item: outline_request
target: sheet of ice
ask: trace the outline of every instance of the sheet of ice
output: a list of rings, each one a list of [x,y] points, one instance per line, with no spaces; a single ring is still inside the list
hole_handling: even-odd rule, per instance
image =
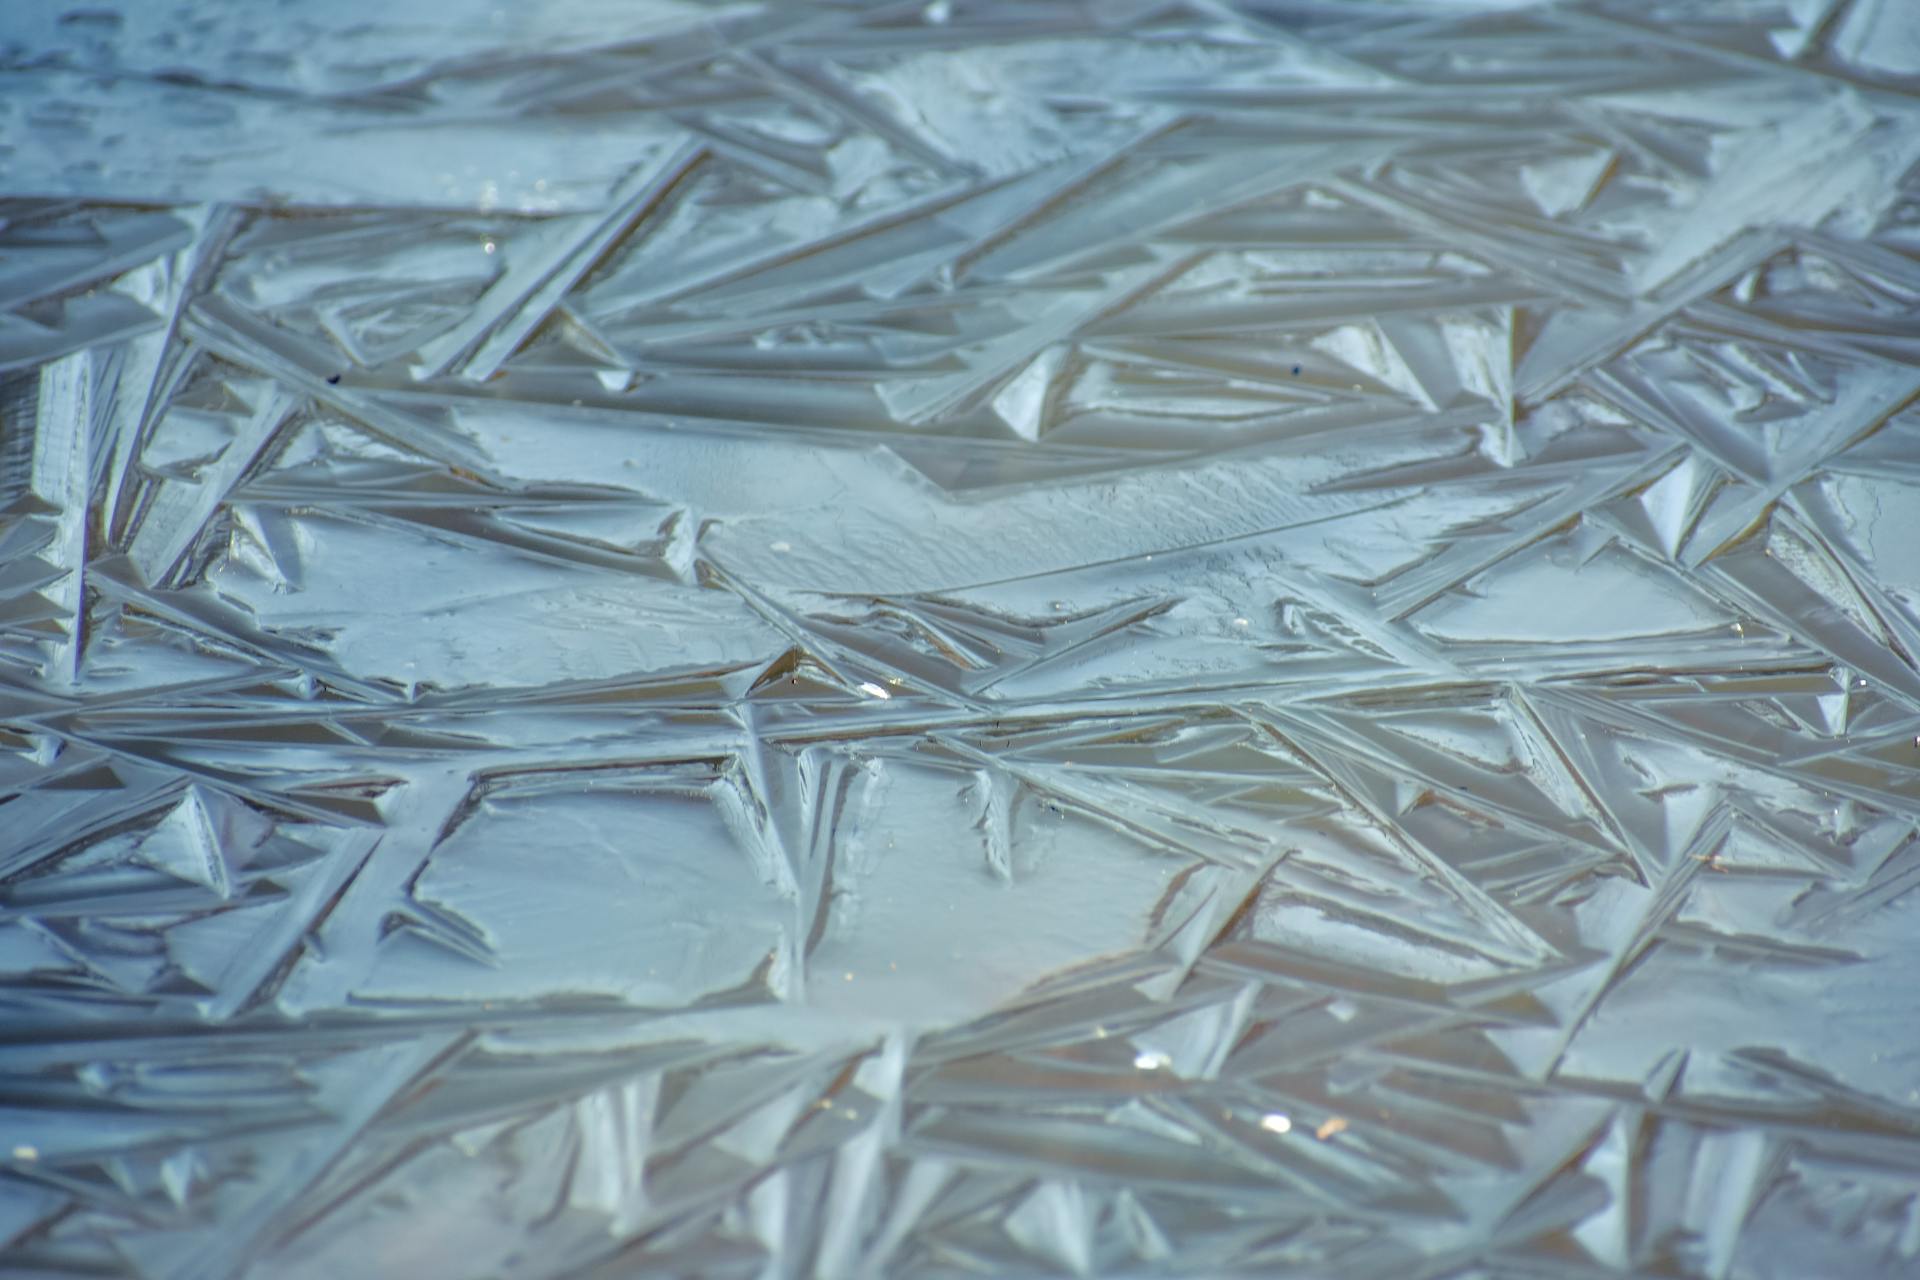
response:
[[[0,13],[0,1273],[167,1278],[795,1276],[1901,1277],[1920,1267],[1920,287],[1920,6],[1892,0],[1363,0],[822,0],[85,4],[15,0]]]

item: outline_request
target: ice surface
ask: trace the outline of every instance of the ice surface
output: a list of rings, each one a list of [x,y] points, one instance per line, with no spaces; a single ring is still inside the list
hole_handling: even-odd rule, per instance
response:
[[[1920,1275],[1920,26],[1904,0],[931,0],[100,3],[0,4],[0,1272],[187,1280],[456,1277],[1282,1276],[1454,1280],[1649,1275],[1781,1280]]]

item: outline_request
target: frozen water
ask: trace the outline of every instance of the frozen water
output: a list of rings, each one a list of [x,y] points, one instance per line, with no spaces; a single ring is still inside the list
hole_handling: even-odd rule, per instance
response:
[[[1920,1271],[1920,5],[1898,0],[1099,0],[627,0],[102,4],[13,0],[0,13],[0,1262],[7,1275],[302,1280],[341,1276],[1273,1276],[1453,1280],[1646,1275],[1796,1280]]]

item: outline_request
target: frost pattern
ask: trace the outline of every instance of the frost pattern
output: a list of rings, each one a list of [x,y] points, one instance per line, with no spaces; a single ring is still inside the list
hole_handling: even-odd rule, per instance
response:
[[[808,1276],[1869,1277],[1920,1271],[1920,383],[1920,7],[1906,1],[856,0],[64,4],[9,0],[0,28],[0,1244],[8,1274],[194,1280],[352,1276]]]

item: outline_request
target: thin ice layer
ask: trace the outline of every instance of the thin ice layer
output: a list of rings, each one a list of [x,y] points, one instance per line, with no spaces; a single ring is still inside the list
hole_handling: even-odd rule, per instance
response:
[[[0,1271],[149,1277],[1159,1275],[1860,1277],[1920,1266],[1920,1009],[1912,992],[1920,805],[1920,232],[1919,8],[1883,3],[1102,3],[342,5],[306,12],[219,0],[146,7],[19,2],[0,21],[0,1078]]]

